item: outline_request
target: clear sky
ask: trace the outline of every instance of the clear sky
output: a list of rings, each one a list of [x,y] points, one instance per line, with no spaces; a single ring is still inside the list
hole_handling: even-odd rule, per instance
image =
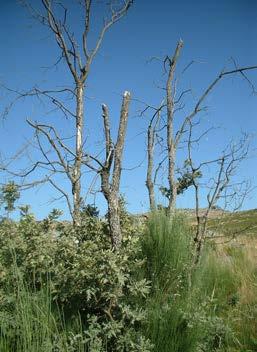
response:
[[[160,103],[163,91],[158,88],[163,82],[163,64],[155,60],[148,62],[151,57],[164,57],[172,54],[178,40],[182,37],[184,45],[178,67],[178,73],[192,60],[196,60],[181,81],[181,90],[191,88],[193,93],[187,104],[188,109],[193,102],[224,67],[233,68],[231,58],[235,59],[239,66],[257,65],[257,2],[253,0],[225,0],[221,1],[201,0],[184,0],[178,1],[158,0],[135,0],[128,14],[108,32],[98,56],[93,64],[87,87],[85,107],[85,133],[87,137],[87,146],[93,152],[102,139],[101,114],[101,103],[106,103],[110,108],[114,134],[117,124],[122,92],[130,90],[135,101],[132,102],[124,162],[124,169],[121,190],[127,199],[129,211],[141,212],[147,209],[148,203],[145,181],[146,150],[144,133],[147,125],[147,117],[138,117],[141,106],[136,99],[155,105]],[[28,89],[36,85],[49,89],[63,86],[71,82],[71,78],[62,62],[55,69],[45,69],[55,63],[58,53],[54,39],[47,29],[30,18],[26,10],[15,0],[0,0],[0,39],[1,49],[0,82],[14,89]],[[208,98],[208,112],[203,115],[202,129],[212,126],[221,127],[203,141],[198,151],[199,160],[205,160],[219,154],[232,137],[238,138],[241,130],[256,135],[257,129],[257,96],[253,95],[249,86],[239,75],[231,78],[226,78]],[[54,112],[46,114],[52,108],[41,104],[35,100],[24,100],[15,105],[0,129],[1,153],[8,157],[14,154],[32,138],[33,133],[24,121],[27,117],[39,121],[53,121],[60,132],[68,134],[72,126],[71,122],[63,119]],[[52,207],[58,207],[65,210],[64,216],[68,216],[63,202],[48,203],[57,195],[50,186],[44,186],[37,189],[26,191],[22,196],[20,203],[31,204],[33,210],[39,218],[44,217]],[[253,185],[257,185],[256,167],[257,157],[252,152],[250,159],[246,161],[240,171],[240,177],[252,179]],[[81,14],[78,6],[72,5],[70,23],[75,33],[79,33],[81,21]],[[98,2],[94,9],[93,28],[98,29],[102,22],[102,3]],[[178,199],[178,207],[193,207],[191,191]],[[0,90],[1,111],[14,97],[4,90]],[[257,191],[253,190],[251,197],[245,201],[244,208],[256,208]],[[248,75],[251,81],[257,85],[257,70]],[[30,158],[36,160],[38,153],[30,148]],[[23,160],[12,164],[13,168],[22,166]],[[97,195],[98,204],[104,208],[101,196]],[[32,0],[32,4],[36,6],[40,5],[40,0]],[[84,190],[86,194],[88,181],[85,177]],[[254,135],[253,148],[257,146]],[[7,181],[6,177],[2,175],[2,182]],[[35,178],[43,175],[34,174]]]

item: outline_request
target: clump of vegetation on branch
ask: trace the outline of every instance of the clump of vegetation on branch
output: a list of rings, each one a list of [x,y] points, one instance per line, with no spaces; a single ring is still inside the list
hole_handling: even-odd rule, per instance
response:
[[[4,205],[4,210],[6,211],[7,215],[8,217],[10,213],[15,210],[15,202],[20,198],[20,194],[18,185],[13,182],[14,181],[9,181],[9,182],[2,186],[0,192],[0,199],[1,205]]]

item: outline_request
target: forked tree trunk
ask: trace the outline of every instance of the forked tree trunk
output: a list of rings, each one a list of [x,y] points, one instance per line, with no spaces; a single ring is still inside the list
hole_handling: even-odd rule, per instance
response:
[[[82,164],[89,165],[83,159],[84,98],[85,83],[89,73],[91,65],[101,46],[105,35],[108,30],[126,14],[134,0],[128,0],[122,1],[120,5],[110,3],[111,10],[110,15],[106,18],[93,48],[90,50],[88,41],[91,28],[91,10],[93,1],[89,0],[81,1],[81,6],[83,2],[84,27],[79,36],[81,39],[77,41],[73,32],[66,22],[68,15],[68,10],[62,6],[63,13],[60,17],[55,14],[56,9],[55,2],[50,0],[41,0],[45,13],[42,15],[30,5],[28,7],[34,16],[42,23],[48,26],[51,31],[54,35],[56,42],[61,51],[60,57],[64,59],[67,68],[70,72],[73,78],[73,82],[76,88],[75,92],[76,110],[75,114],[71,113],[75,121],[76,145],[74,151],[65,146],[59,137],[57,144],[46,131],[42,131],[48,139],[57,154],[59,161],[71,183],[73,202],[69,202],[69,195],[51,180],[49,181],[67,200],[74,226],[79,226],[81,222],[80,216],[81,196],[81,172]],[[72,168],[66,160],[67,153],[74,161]],[[58,102],[56,105],[63,111],[69,111],[63,104]],[[71,91],[70,87],[67,91]]]
[[[117,140],[115,146],[113,146],[110,131],[109,111],[106,105],[102,105],[104,124],[106,147],[106,157],[104,165],[101,171],[101,186],[108,205],[108,220],[112,244],[114,249],[119,249],[122,239],[120,220],[120,213],[119,202],[120,192],[119,194],[122,162],[125,138],[127,127],[129,105],[131,97],[129,92],[125,92],[123,96]],[[112,165],[113,163],[112,178],[111,175],[111,171]]]

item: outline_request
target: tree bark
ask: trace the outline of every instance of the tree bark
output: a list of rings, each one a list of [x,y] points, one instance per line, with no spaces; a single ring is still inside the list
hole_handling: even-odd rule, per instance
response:
[[[119,194],[113,194],[111,193],[109,198],[108,199],[108,219],[111,236],[111,237],[113,248],[117,249],[120,247],[122,239],[121,229],[120,222],[119,200]]]
[[[74,170],[72,190],[73,196],[73,222],[75,226],[80,226],[80,217],[81,195],[81,170],[83,154],[83,135],[84,113],[84,83],[78,82],[76,89],[76,156],[74,166]]]
[[[169,130],[173,130],[173,128],[169,129],[168,127],[168,138],[167,136],[168,142],[168,178],[170,193],[168,208],[169,213],[170,215],[174,214],[176,206],[177,191],[177,187],[175,177],[175,164],[176,152],[173,141],[170,137],[171,131]]]
[[[84,95],[85,85],[90,69],[91,65],[101,46],[105,35],[108,30],[126,14],[134,0],[128,0],[124,1],[118,6],[111,6],[110,16],[106,18],[94,46],[92,50],[89,49],[88,42],[90,31],[91,8],[92,0],[85,0],[82,2],[84,6],[84,26],[82,34],[82,43],[77,41],[73,32],[66,23],[67,17],[67,9],[62,7],[64,16],[56,16],[54,2],[47,0],[41,0],[43,6],[45,10],[45,15],[41,15],[30,5],[29,7],[34,17],[44,24],[47,24],[54,35],[57,44],[61,51],[61,58],[64,58],[67,66],[73,78],[73,81],[76,87],[75,95],[76,105],[76,113],[72,114],[75,119],[75,124],[76,141],[75,151],[70,150],[61,143],[61,148],[52,142],[65,170],[65,172],[71,182],[72,190],[73,203],[68,201],[69,208],[72,208],[71,214],[73,219],[74,226],[79,226],[81,221],[80,217],[81,197],[81,170],[83,163],[88,166],[88,163],[83,161],[83,138],[84,116]],[[61,155],[60,149],[71,154],[74,159],[74,163],[72,169],[72,175],[69,174],[71,169]],[[68,200],[68,195],[56,184],[55,188],[61,190],[61,192]],[[63,103],[60,108],[64,108]]]
[[[111,139],[110,132],[109,112],[106,105],[102,105],[104,124],[106,147],[106,159],[103,167],[100,173],[101,177],[101,184],[102,190],[108,205],[108,222],[110,231],[110,235],[113,247],[116,250],[121,246],[122,236],[120,222],[119,195],[122,160],[127,126],[129,105],[131,98],[129,92],[125,92],[123,96],[123,100],[121,109],[120,118],[117,141],[114,147]],[[110,182],[111,167],[113,162],[114,163],[111,180]]]
[[[168,180],[170,192],[169,202],[168,207],[169,214],[171,215],[175,212],[176,203],[177,189],[175,177],[175,166],[176,150],[174,134],[174,95],[173,91],[174,77],[175,70],[180,51],[183,46],[183,41],[180,40],[177,45],[175,52],[172,59],[168,58],[169,64],[170,65],[166,87],[167,114],[167,137],[168,159]]]
[[[149,201],[150,205],[150,209],[151,211],[155,210],[155,201],[154,188],[154,184],[152,180],[153,167],[154,149],[154,134],[153,127],[149,124],[148,131],[148,138],[147,157],[148,157],[147,172],[146,184],[148,191]]]

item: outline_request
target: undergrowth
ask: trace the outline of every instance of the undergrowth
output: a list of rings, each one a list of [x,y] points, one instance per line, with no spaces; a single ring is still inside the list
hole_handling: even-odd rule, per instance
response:
[[[142,238],[142,247],[143,253],[146,258],[145,275],[152,282],[151,291],[147,301],[148,323],[144,334],[154,343],[154,351],[191,352],[210,351],[235,352],[257,351],[257,260],[256,253],[248,247],[244,248],[239,248],[235,246],[223,246],[222,250],[213,243],[206,243],[200,262],[197,267],[193,265],[194,245],[191,230],[182,215],[177,215],[172,219],[167,218],[164,213],[157,213],[152,215],[147,225],[145,234]]]
[[[241,248],[232,245],[220,246],[206,243],[199,264],[193,266],[194,247],[192,231],[186,220],[179,214],[170,219],[162,212],[152,213],[145,226],[137,226],[134,220],[123,213],[123,244],[118,253],[113,252],[110,242],[106,234],[105,222],[96,218],[86,217],[79,232],[74,232],[71,226],[60,226],[57,234],[43,224],[37,223],[31,215],[27,215],[18,223],[1,223],[0,231],[0,352],[112,352],[116,351],[193,352],[248,352],[257,350],[257,260],[255,251],[249,246]]]

